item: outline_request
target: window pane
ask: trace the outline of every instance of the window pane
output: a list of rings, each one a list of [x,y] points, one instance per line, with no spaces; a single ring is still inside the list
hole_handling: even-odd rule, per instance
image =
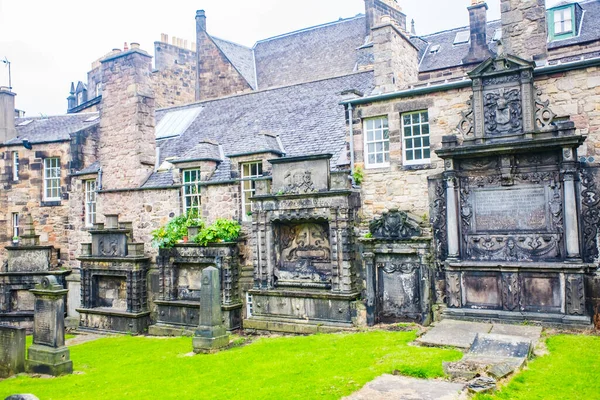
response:
[[[379,152],[376,156],[376,162],[379,163],[383,163],[383,155],[380,153]]]
[[[405,141],[405,145],[406,149],[412,149],[413,145],[412,144],[412,139],[406,139]]]
[[[418,149],[414,150],[414,158],[417,159],[421,159],[422,157],[422,153],[421,149]]]
[[[428,148],[423,150],[423,155],[425,159],[429,159],[430,157],[430,148],[429,150]]]
[[[404,133],[405,137],[410,137],[411,135],[411,128],[409,127],[405,127],[404,129]]]
[[[369,154],[368,156],[368,160],[369,164],[374,164],[375,162],[375,155],[373,154]]]
[[[372,144],[368,144],[368,154],[371,154],[375,152],[375,144],[371,143]]]
[[[427,136],[423,137],[423,145],[424,147],[428,147],[430,145],[429,138],[430,137]]]
[[[426,112],[422,112],[421,115],[421,122],[424,123],[428,122],[428,113]]]
[[[385,141],[384,144],[384,150],[387,152],[389,152],[389,141]]]
[[[367,140],[368,142],[372,142],[374,139],[374,135],[372,131],[368,131],[367,134]]]
[[[376,144],[376,150],[374,150],[378,153],[383,151],[383,142],[379,142],[377,143]]]
[[[572,30],[572,24],[570,18],[569,20],[565,20],[564,25],[563,33],[564,32],[568,32]]]
[[[388,129],[384,129],[383,133],[383,137],[386,141],[387,140],[389,139],[389,131]]]
[[[382,132],[381,130],[377,130],[376,132],[375,130],[375,140],[379,141],[382,140]]]
[[[374,128],[377,129],[381,129],[382,127],[382,121],[381,119],[378,119],[374,120]]]
[[[407,152],[406,150],[406,160],[411,161],[413,160],[413,154],[412,150],[408,150]]]
[[[427,124],[421,126],[421,131],[423,135],[428,135],[429,133],[429,125]]]
[[[418,113],[414,113],[413,115],[412,113],[412,123],[414,124],[418,124],[419,122],[419,115]]]
[[[411,121],[410,116],[411,115],[405,114],[403,116],[403,124],[405,125],[409,125]]]
[[[414,147],[421,147],[421,139],[419,136],[418,138],[414,138]]]

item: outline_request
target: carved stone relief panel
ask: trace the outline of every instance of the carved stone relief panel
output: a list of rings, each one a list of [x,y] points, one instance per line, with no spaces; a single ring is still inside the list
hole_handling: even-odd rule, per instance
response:
[[[287,224],[278,224],[275,230],[276,234],[275,243],[279,244],[276,259],[275,277],[279,284],[286,282],[309,283],[326,283],[331,281],[331,252],[328,223],[320,222],[311,222],[307,223]]]
[[[447,302],[448,306],[453,308],[457,308],[461,307],[462,303],[461,292],[461,274],[458,272],[446,272],[447,292]]]
[[[409,218],[406,212],[393,209],[388,212],[384,212],[381,217],[373,220],[369,225],[370,231],[375,238],[384,238],[391,239],[408,238],[421,235],[421,230],[417,223]]]
[[[584,282],[583,275],[579,274],[568,274],[565,276],[566,296],[566,310],[569,315],[585,315],[585,303]]]
[[[398,259],[387,262],[378,262],[376,265],[378,277],[378,318],[380,322],[388,320],[395,320],[399,318],[420,318],[421,308],[421,290],[420,286],[421,282],[421,266],[418,262],[403,261]]]
[[[520,291],[519,278],[517,273],[502,273],[502,297],[504,309],[510,311],[518,311],[519,305],[519,295]]]
[[[501,88],[484,92],[484,112],[485,134],[492,136],[521,133],[523,129],[521,92],[519,87]]]

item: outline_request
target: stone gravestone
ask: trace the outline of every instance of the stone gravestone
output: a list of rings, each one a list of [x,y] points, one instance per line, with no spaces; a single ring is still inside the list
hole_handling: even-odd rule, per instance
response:
[[[4,325],[0,325],[0,378],[6,378],[17,373],[24,372],[25,368],[25,345],[26,329],[24,328]]]
[[[223,347],[227,346],[229,342],[229,338],[222,320],[222,313],[220,301],[220,289],[219,270],[213,267],[207,267],[202,272],[202,276],[200,294],[200,306],[199,325],[195,333],[193,340],[193,351],[196,353],[209,353],[214,352]]]
[[[68,291],[61,286],[54,276],[45,276],[39,284],[31,291],[35,296],[34,320],[33,345],[29,347],[26,366],[28,372],[41,373],[57,376],[58,375],[72,373],[73,369],[69,350],[64,344],[64,298]]]

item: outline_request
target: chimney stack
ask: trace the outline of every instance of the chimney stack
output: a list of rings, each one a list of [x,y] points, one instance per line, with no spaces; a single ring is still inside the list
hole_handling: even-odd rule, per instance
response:
[[[206,28],[206,16],[204,10],[197,10],[195,18],[196,22],[196,72],[195,95],[195,100],[198,101],[200,100],[200,80],[201,58],[201,46],[203,42],[203,36],[207,35]]]
[[[488,46],[487,39],[487,15],[488,5],[483,1],[472,0],[472,4],[469,8],[468,6],[470,22],[470,47],[467,56],[462,60],[463,64],[475,63],[483,61],[493,55]]]
[[[15,120],[15,102],[14,97],[17,95],[11,91],[8,87],[0,87],[0,142],[4,143],[16,137]]]
[[[513,55],[529,61],[543,62],[547,57],[547,32],[545,0],[501,0],[502,45],[505,53]]]

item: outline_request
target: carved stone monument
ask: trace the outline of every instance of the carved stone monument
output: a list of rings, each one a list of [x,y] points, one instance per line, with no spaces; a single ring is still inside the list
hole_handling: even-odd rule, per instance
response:
[[[469,74],[473,82],[472,110],[464,114],[458,129],[462,136],[462,144],[455,135],[444,137],[442,149],[436,152],[444,161],[445,170],[442,177],[430,180],[431,212],[438,259],[444,262],[447,310],[445,314],[455,317],[497,319],[514,321],[535,320],[565,324],[587,325],[591,321],[585,308],[584,275],[590,265],[584,263],[588,249],[582,245],[580,211],[577,190],[581,167],[577,159],[577,149],[586,138],[576,133],[572,121],[552,123],[554,116],[547,102],[540,101],[533,80],[533,64],[512,56],[488,59]]]
[[[144,253],[144,243],[132,243],[133,231],[130,223],[119,223],[117,215],[105,215],[105,224],[96,224],[90,232],[92,236],[92,243],[82,243],[82,255],[77,259],[81,261],[81,308],[77,309],[80,314],[80,327],[87,330],[108,331],[130,333],[143,333],[149,324],[146,277],[149,266],[149,258]]]
[[[273,164],[272,178],[256,182],[257,190],[253,200],[254,288],[248,292],[253,298],[253,315],[244,321],[245,328],[303,333],[340,329],[352,327],[356,316],[356,302],[360,295],[356,282],[355,248],[353,237],[357,210],[360,203],[359,192],[351,189],[347,173],[330,173],[330,154],[301,157],[286,157],[269,161]]]
[[[424,232],[417,222],[405,212],[397,210],[390,210],[370,223],[371,238],[360,238],[363,268],[365,272],[367,295],[367,324],[371,326],[376,323],[385,322],[413,321],[427,325],[431,319],[433,271],[429,261],[431,254],[431,232]]]
[[[43,278],[41,283],[31,292],[35,295],[35,306],[33,340],[33,344],[29,347],[26,365],[28,372],[39,373],[57,376],[63,374],[68,374],[73,372],[69,349],[65,346],[64,329],[64,314],[65,306],[64,299],[68,291],[57,281],[56,277],[50,275]]]
[[[193,351],[196,353],[209,353],[217,351],[229,344],[229,336],[223,323],[220,296],[220,287],[219,270],[213,267],[207,267],[202,272],[202,286],[200,292],[200,310],[199,323],[193,339]]]
[[[5,325],[0,325],[0,379],[2,379],[25,371],[25,344],[26,332],[25,328]]]
[[[231,331],[240,328],[242,303],[239,296],[239,256],[237,243],[215,243],[205,246],[190,243],[176,245],[172,248],[159,250],[157,261],[159,272],[159,295],[155,302],[157,309],[157,322],[149,327],[149,334],[158,336],[181,335],[193,335],[198,325],[201,304],[200,300],[202,288],[202,271],[211,266],[218,268],[222,281],[220,288],[220,299],[226,330]],[[190,232],[189,237],[196,236]]]
[[[33,221],[30,215],[24,215],[21,219],[21,233],[18,243],[7,247],[7,261],[4,267],[0,267],[0,322],[21,326],[31,329],[33,325],[34,295],[29,291],[41,282],[43,276],[50,275],[55,275],[61,284],[65,285],[65,277],[71,273],[71,269],[60,269],[58,262],[58,252],[53,246],[40,246],[39,235],[35,234]]]

